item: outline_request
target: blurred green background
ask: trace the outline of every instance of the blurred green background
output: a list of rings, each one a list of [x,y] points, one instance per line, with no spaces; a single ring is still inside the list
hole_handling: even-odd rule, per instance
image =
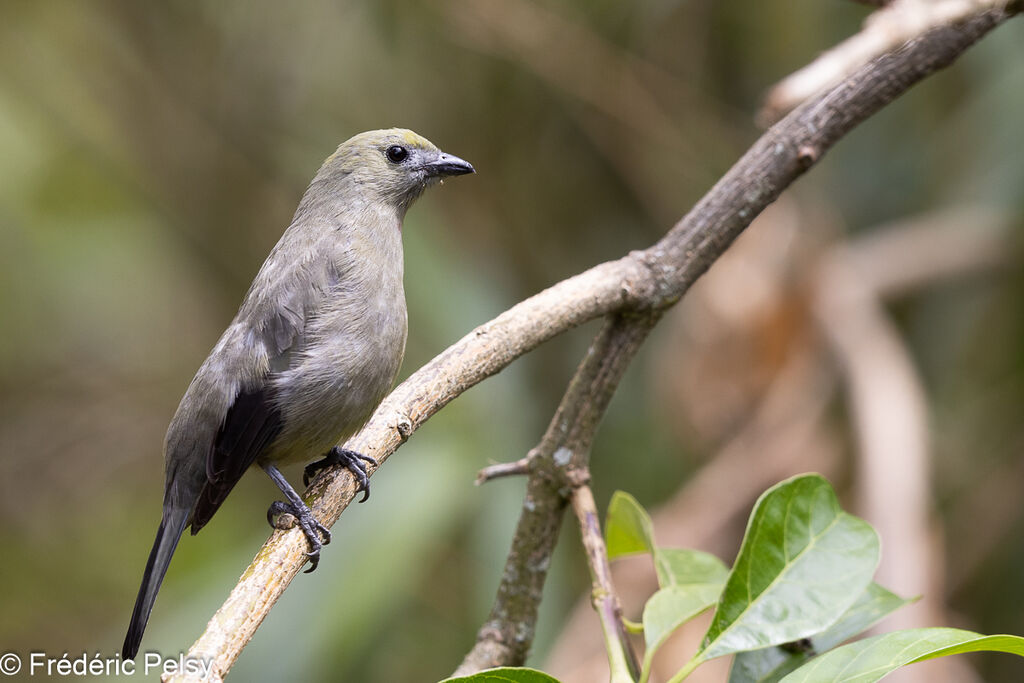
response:
[[[753,122],[761,97],[771,85],[859,27],[869,9],[849,2],[590,1],[382,2],[96,2],[1,0],[0,5],[0,505],[0,651],[114,652],[119,648],[160,511],[163,433],[185,387],[228,321],[320,162],[351,134],[376,127],[409,126],[479,170],[430,193],[409,213],[405,230],[410,332],[403,378],[471,329],[548,284],[657,240],[760,134]],[[659,327],[629,372],[599,434],[593,458],[595,496],[603,506],[614,489],[627,489],[652,509],[678,495],[746,421],[786,359],[821,341],[807,321],[807,276],[821,252],[891,221],[968,206],[998,215],[1005,263],[914,291],[889,308],[926,390],[932,453],[931,499],[945,588],[937,598],[953,626],[1024,635],[1024,419],[1024,282],[1019,235],[1024,224],[1024,20],[1014,20],[849,136],[794,188],[774,222],[789,229],[770,304],[723,332],[720,314],[708,349],[708,311],[686,303]],[[459,399],[427,424],[375,478],[371,502],[347,510],[317,572],[293,582],[231,674],[235,680],[431,681],[454,670],[487,615],[519,510],[523,481],[471,485],[479,467],[520,457],[537,442],[597,322],[550,343]],[[175,652],[191,645],[268,533],[262,515],[277,492],[265,477],[249,475],[203,534],[182,541],[152,617],[143,649]],[[542,666],[589,581],[574,528],[566,527],[552,571],[531,664]],[[857,440],[842,393],[836,393],[820,420],[840,457],[830,476],[855,510]],[[714,534],[717,551],[731,561],[754,493],[737,487],[739,517]],[[1007,658],[971,659],[986,680],[1021,680],[1021,664]],[[733,297],[758,299],[758,280],[740,278],[721,285]],[[707,511],[732,495],[728,486],[701,508]],[[701,529],[700,513],[684,522]]]

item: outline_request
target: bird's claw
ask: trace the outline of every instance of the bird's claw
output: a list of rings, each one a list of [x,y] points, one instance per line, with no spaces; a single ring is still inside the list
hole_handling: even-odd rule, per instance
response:
[[[320,460],[306,466],[303,475],[304,485],[308,486],[311,479],[322,470],[332,465],[339,465],[349,470],[357,480],[356,492],[362,491],[363,495],[359,502],[363,502],[369,498],[369,482],[367,470],[362,461],[378,466],[379,462],[374,458],[351,450],[335,447]]]
[[[277,528],[272,519],[279,515],[288,514],[294,517],[296,525],[302,530],[310,545],[310,551],[304,554],[310,559],[311,565],[304,573],[310,573],[316,569],[319,561],[321,548],[325,545],[330,543],[332,538],[329,529],[318,521],[307,506],[299,507],[283,501],[274,501],[268,509],[267,518],[271,526]]]
[[[274,522],[274,518],[286,514],[291,515],[308,540],[311,549],[306,554],[312,566],[304,573],[310,573],[317,568],[322,547],[331,541],[330,531],[315,519],[311,511],[296,495],[295,504],[277,500],[268,508],[267,515],[268,523],[275,528],[279,528]],[[365,501],[369,495],[369,480],[365,462],[378,466],[378,460],[350,450],[334,447],[324,458],[309,465],[304,469],[303,478],[304,483],[307,487],[311,478],[324,468],[334,465],[339,465],[351,471],[357,482],[357,491],[363,491],[363,496],[360,502]],[[267,470],[276,472],[276,469]]]

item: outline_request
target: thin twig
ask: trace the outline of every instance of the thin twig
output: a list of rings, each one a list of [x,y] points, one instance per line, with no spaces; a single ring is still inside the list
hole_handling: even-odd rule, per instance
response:
[[[604,635],[612,682],[637,680],[640,670],[622,619],[622,608],[613,586],[610,566],[592,491],[587,485],[582,485],[573,490],[572,506],[577,518],[592,580],[591,602],[598,614]]]
[[[522,475],[528,474],[530,470],[530,455],[513,462],[494,464],[481,469],[478,473],[474,483],[478,486],[497,478]]]

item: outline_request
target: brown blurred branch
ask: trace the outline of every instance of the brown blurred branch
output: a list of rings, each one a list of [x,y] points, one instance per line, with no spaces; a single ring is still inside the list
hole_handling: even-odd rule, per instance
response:
[[[519,304],[469,334],[411,376],[386,399],[363,430],[346,445],[383,461],[422,423],[465,390],[498,371],[539,344],[587,320],[621,311],[658,311],[673,304],[768,204],[846,133],[928,75],[948,65],[977,40],[1013,14],[1005,10],[989,10],[959,25],[932,30],[899,52],[882,56],[826,94],[806,103],[762,136],[702,200],[653,247],[593,268],[560,283]],[[189,652],[190,657],[211,660],[217,676],[225,675],[273,605],[305,562],[306,540],[298,529],[274,532]],[[330,527],[355,496],[350,474],[326,472],[311,485],[307,498],[317,517]]]
[[[931,450],[926,393],[905,342],[884,308],[883,296],[917,286],[984,269],[1006,262],[1005,234],[1009,221],[996,215],[961,211],[935,214],[906,221],[851,244],[833,248],[823,259],[815,279],[813,308],[816,319],[838,361],[847,386],[857,443],[856,471],[859,513],[874,525],[887,546],[876,576],[879,582],[901,595],[922,594],[922,599],[887,619],[888,628],[914,628],[949,622],[943,614],[942,540],[938,534],[931,497]],[[904,672],[903,680],[930,681],[961,680],[937,661],[925,669]]]
[[[845,247],[840,247],[831,254],[844,260],[873,291],[883,298],[892,298],[949,280],[1010,265],[1013,254],[1007,237],[1012,229],[1014,216],[986,208],[958,207],[915,216],[872,228]]]
[[[941,594],[933,584],[931,567],[939,562],[931,556],[929,519],[931,511],[929,449],[926,396],[910,353],[894,323],[889,318],[875,289],[851,264],[841,247],[824,260],[818,279],[814,312],[846,378],[858,450],[856,462],[860,514],[873,524],[886,544],[886,556],[878,568],[878,582],[906,596],[921,592],[929,597],[929,605],[919,604],[901,611],[902,619],[920,619],[919,627],[940,622],[934,614],[922,615]]]
[[[884,53],[899,49],[907,42],[918,38],[930,30],[943,26],[954,26],[986,10],[1006,10],[1009,6],[1020,5],[1010,0],[892,0],[876,11],[868,17],[862,30],[819,56],[815,61],[790,75],[772,88],[766,97],[759,119],[766,124],[774,122],[788,111],[811,96],[832,87]]]

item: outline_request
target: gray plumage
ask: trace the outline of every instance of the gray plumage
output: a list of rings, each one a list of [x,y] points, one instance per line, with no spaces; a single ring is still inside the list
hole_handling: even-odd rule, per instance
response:
[[[439,151],[432,143],[409,130],[391,129],[356,134],[323,163],[303,197],[291,223],[259,271],[234,318],[192,380],[170,424],[164,447],[166,478],[162,519],[143,579],[124,646],[124,657],[134,658],[158,590],[180,536],[190,523],[194,535],[212,516],[247,468],[258,462],[274,478],[273,465],[308,461],[322,455],[360,429],[392,386],[400,366],[406,342],[407,316],[403,285],[402,221],[409,206],[429,185],[445,176],[474,172],[467,162]],[[315,553],[320,549],[316,536],[309,536]],[[289,486],[285,496],[299,500]]]

